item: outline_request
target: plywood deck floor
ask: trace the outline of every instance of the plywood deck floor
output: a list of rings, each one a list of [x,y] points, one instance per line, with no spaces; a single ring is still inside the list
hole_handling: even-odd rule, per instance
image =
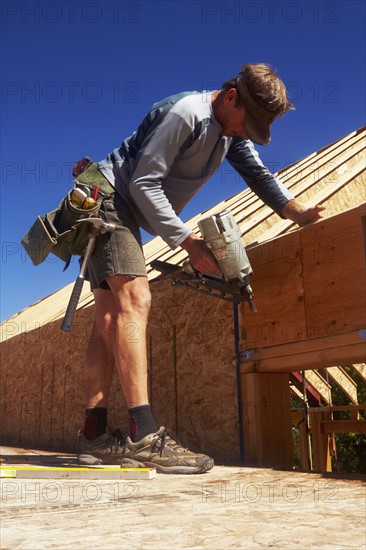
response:
[[[314,474],[228,466],[215,466],[211,472],[198,476],[157,475],[155,479],[140,481],[99,481],[8,479],[1,479],[1,549],[87,549],[91,548],[118,549],[217,549],[224,550],[233,548],[294,550],[299,549],[366,549],[365,513],[366,508],[364,479],[345,479]],[[8,463],[32,464],[37,463],[60,465],[73,459],[74,455],[35,450],[1,447],[0,454]]]

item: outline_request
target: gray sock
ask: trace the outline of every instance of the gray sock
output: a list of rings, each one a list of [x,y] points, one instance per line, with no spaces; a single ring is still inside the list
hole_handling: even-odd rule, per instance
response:
[[[150,405],[146,404],[144,405],[137,406],[128,409],[129,419],[129,423],[130,437],[133,442],[139,441],[147,435],[157,432],[157,427],[153,418]]]

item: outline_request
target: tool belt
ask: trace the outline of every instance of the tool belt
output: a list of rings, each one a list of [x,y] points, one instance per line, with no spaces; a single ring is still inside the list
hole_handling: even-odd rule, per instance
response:
[[[23,237],[21,243],[32,262],[36,266],[42,263],[51,252],[66,263],[64,269],[68,268],[72,255],[81,256],[86,248],[89,236],[87,224],[76,224],[77,220],[96,216],[104,199],[116,192],[99,170],[97,164],[92,162],[89,157],[85,157],[74,165],[73,171],[74,181],[74,186],[62,200],[57,208],[44,215],[39,215],[34,223]],[[75,190],[81,190],[85,195],[90,195],[97,186],[98,194],[91,206],[87,208],[77,205],[73,199]]]

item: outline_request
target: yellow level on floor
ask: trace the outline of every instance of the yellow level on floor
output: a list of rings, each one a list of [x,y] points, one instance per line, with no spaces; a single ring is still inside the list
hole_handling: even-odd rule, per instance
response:
[[[35,479],[77,479],[110,480],[153,479],[156,475],[156,470],[152,468],[124,468],[113,465],[100,465],[102,466],[82,467],[75,466],[73,467],[53,467],[31,466],[2,466],[0,469],[0,478]]]

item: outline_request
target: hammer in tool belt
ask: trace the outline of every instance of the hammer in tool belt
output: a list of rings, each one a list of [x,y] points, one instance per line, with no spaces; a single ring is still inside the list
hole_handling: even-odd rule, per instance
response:
[[[73,321],[83,286],[87,267],[95,246],[97,235],[108,232],[112,232],[116,229],[114,224],[104,222],[101,218],[97,217],[92,218],[79,219],[76,223],[86,223],[90,224],[89,229],[89,237],[88,242],[83,259],[80,272],[75,282],[65,315],[61,325],[61,330],[70,332],[72,329]]]

